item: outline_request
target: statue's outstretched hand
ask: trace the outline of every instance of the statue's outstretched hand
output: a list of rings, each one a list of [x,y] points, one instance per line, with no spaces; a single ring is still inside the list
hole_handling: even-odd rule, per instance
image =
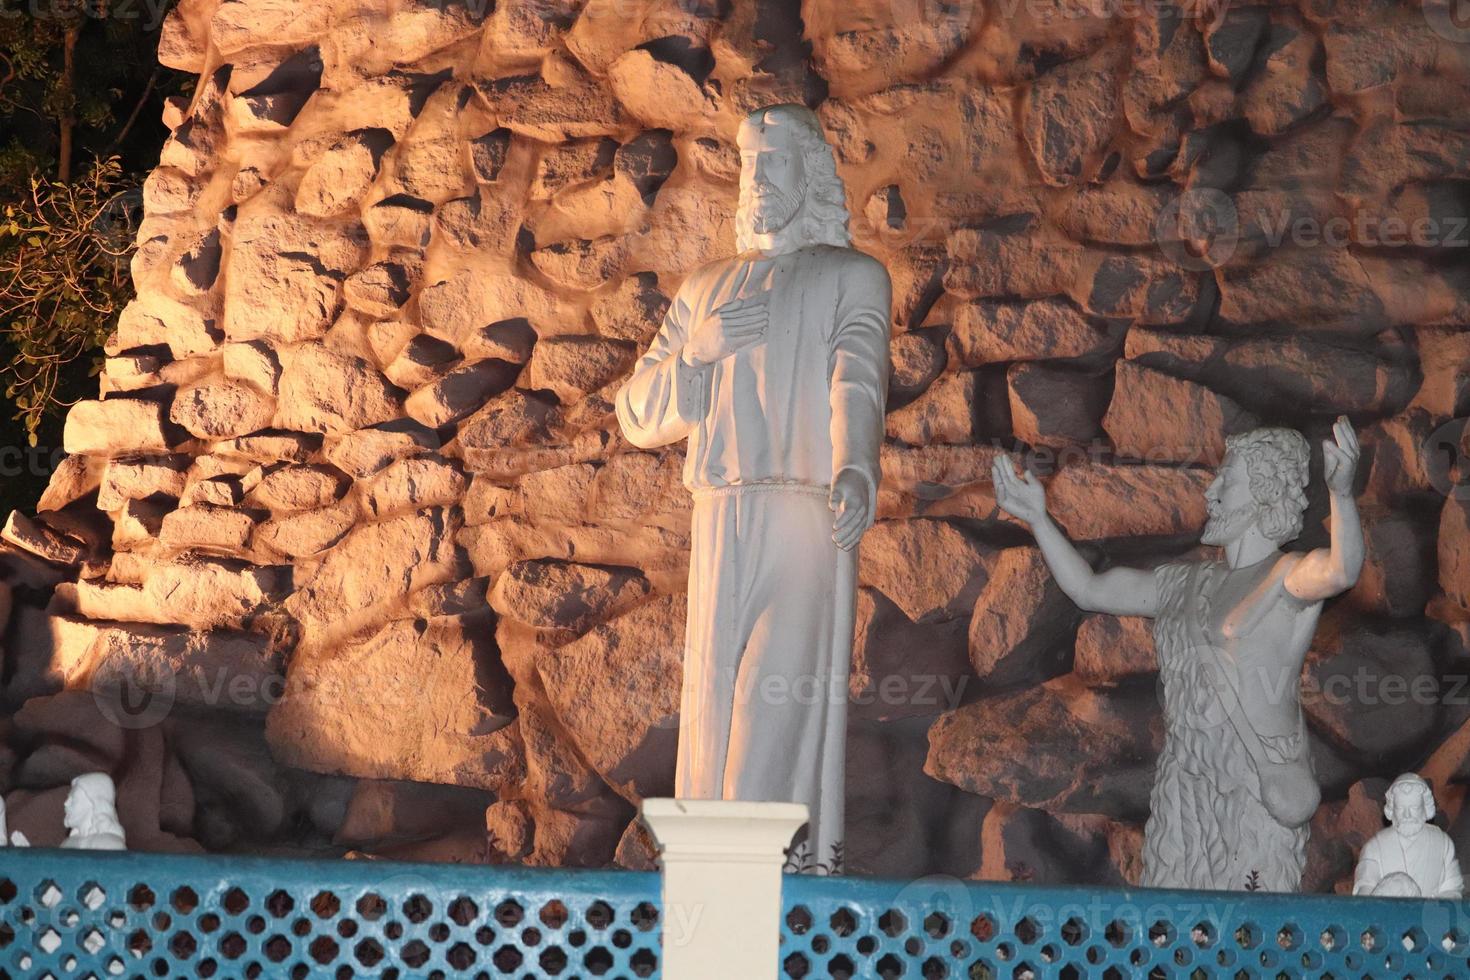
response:
[[[1024,478],[1017,476],[1011,458],[1003,454],[996,457],[992,465],[992,473],[997,503],[1005,512],[1029,524],[1035,524],[1046,516],[1046,504],[1045,489],[1038,479],[1029,471],[1025,472]]]
[[[833,526],[833,540],[842,550],[851,550],[858,542],[865,531],[873,522],[874,516],[869,501],[869,488],[866,479],[856,470],[844,469],[833,479],[829,500],[829,507],[836,515]]]
[[[763,339],[768,325],[768,293],[728,301],[699,320],[691,330],[682,352],[683,360],[692,367],[700,367],[714,363],[742,349]]]
[[[1356,469],[1360,455],[1359,443],[1347,416],[1339,416],[1333,427],[1335,443],[1323,440],[1324,477],[1330,491],[1340,496],[1348,496],[1352,494]]]

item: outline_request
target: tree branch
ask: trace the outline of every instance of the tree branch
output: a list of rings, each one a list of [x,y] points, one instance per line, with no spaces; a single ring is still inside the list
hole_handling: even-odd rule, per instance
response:
[[[80,22],[67,27],[64,38],[63,61],[63,72],[61,81],[62,103],[62,113],[60,119],[60,139],[58,173],[58,182],[68,183],[71,178],[74,130],[76,122],[75,109],[75,50],[81,28]]]
[[[142,109],[151,95],[162,70],[160,66],[154,68],[142,94],[133,108],[123,127],[102,152],[98,155],[100,159],[106,159],[123,141],[139,116]]]

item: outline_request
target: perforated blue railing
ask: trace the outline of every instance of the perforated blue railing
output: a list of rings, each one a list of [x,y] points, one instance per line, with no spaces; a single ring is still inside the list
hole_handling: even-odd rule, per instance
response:
[[[780,977],[838,978],[1075,978],[1338,977],[1470,978],[1470,903],[1235,892],[1065,888],[971,882],[939,876],[906,882],[863,879],[788,877],[785,884]]]
[[[57,978],[343,978],[657,977],[660,970],[660,878],[653,873],[560,871],[367,861],[317,861],[0,848],[0,974],[22,980]]]
[[[657,874],[569,871],[362,861],[305,861],[217,856],[196,857],[0,848],[0,977],[39,978],[512,978],[660,977],[661,904]],[[909,881],[787,876],[784,888],[779,976],[794,978],[1033,978],[1378,977],[1470,977],[1470,903],[1132,889],[1063,888],[970,882],[940,876]]]

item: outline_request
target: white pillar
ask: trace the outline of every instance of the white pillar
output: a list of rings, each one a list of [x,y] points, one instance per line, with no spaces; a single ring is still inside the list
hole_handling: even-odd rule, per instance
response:
[[[661,848],[663,876],[663,951],[661,975],[665,980],[772,980],[777,977],[781,917],[782,866],[794,833],[809,819],[806,804],[703,800],[644,799],[641,814]]]

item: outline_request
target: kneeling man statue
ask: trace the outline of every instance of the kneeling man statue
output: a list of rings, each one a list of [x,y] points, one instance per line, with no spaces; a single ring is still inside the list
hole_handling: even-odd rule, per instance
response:
[[[1309,446],[1299,431],[1266,427],[1228,438],[1223,464],[1206,493],[1209,517],[1201,542],[1223,548],[1223,560],[1168,563],[1150,571],[1119,567],[1096,574],[1047,515],[1044,488],[1032,473],[1019,478],[1008,458],[999,456],[992,470],[998,503],[1006,512],[1028,523],[1058,584],[1079,607],[1092,612],[1152,617],[1163,688],[1165,744],[1157,765],[1144,841],[1142,885],[1193,889],[1295,891],[1300,887],[1310,820],[1320,799],[1299,699],[1298,678],[1324,600],[1351,588],[1360,573],[1365,548],[1352,491],[1359,446],[1347,418],[1337,419],[1332,442],[1323,442],[1324,474],[1330,495],[1331,546],[1308,552],[1283,552],[1280,547],[1298,536],[1307,504]]]
[[[648,449],[688,439],[683,477],[694,498],[676,795],[683,798],[806,803],[811,811],[806,837],[791,850],[788,868],[821,873],[841,871],[846,703],[855,601],[855,546],[874,518],[888,368],[890,279],[881,263],[851,248],[844,188],[814,113],[798,105],[777,105],[749,114],[738,133],[743,168],[737,226],[739,255],[702,267],[682,283],[658,334],[615,400],[620,426],[631,443]]]

